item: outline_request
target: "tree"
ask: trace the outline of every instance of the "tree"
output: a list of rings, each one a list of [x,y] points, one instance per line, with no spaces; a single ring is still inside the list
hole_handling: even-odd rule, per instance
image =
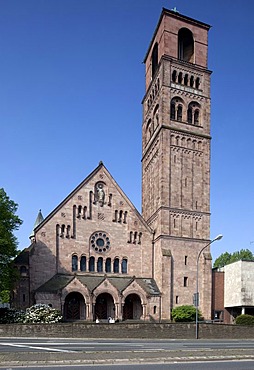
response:
[[[12,260],[17,254],[17,239],[14,234],[14,231],[17,230],[22,223],[22,220],[15,214],[17,210],[18,206],[14,201],[9,198],[3,188],[0,188],[0,292],[5,292],[11,289],[15,274],[13,269],[11,265]]]
[[[172,314],[171,312],[172,317],[175,322],[191,322],[195,321],[196,317],[196,309],[194,306],[190,305],[181,305],[183,306],[179,306],[172,309]],[[199,318],[201,317],[201,313],[199,311],[198,314]]]
[[[215,261],[213,267],[219,268],[231,263],[241,260],[254,260],[254,255],[250,250],[246,249],[242,249],[239,251],[233,252],[232,254],[227,252],[221,254]]]

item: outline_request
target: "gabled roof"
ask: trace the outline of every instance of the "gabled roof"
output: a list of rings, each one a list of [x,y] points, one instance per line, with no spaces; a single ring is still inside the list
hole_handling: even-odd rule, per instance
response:
[[[74,195],[83,187],[103,168],[103,169],[111,180],[112,182],[117,188],[119,192],[125,200],[128,205],[132,208],[136,215],[144,226],[146,227],[148,231],[152,233],[153,232],[151,228],[145,221],[139,212],[130,200],[117,183],[104,165],[102,161],[100,161],[99,165],[70,193],[45,219],[33,230],[36,232],[47,223],[49,219],[53,217],[73,196]]]
[[[21,265],[29,265],[29,248],[24,248],[26,249],[22,250],[14,260],[14,264]]]
[[[156,283],[155,283],[154,279],[148,278],[137,278],[128,276],[114,277],[95,275],[71,275],[57,274],[44,284],[37,289],[36,292],[40,292],[55,293],[61,290],[67,286],[74,278],[78,279],[84,286],[86,286],[91,293],[106,279],[121,293],[135,280],[140,286],[147,294],[149,296],[157,296],[161,294]]]
[[[58,274],[54,276],[49,280],[38,288],[37,288],[36,292],[42,292],[55,293],[61,290],[71,282],[75,277],[76,276],[70,275]]]

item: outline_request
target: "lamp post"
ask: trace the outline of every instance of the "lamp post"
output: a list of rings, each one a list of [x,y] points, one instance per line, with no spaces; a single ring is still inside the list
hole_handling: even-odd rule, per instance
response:
[[[199,275],[199,259],[202,252],[209,246],[214,242],[219,240],[222,239],[223,235],[220,234],[217,236],[202,248],[199,252],[197,258],[196,278],[196,292],[194,297],[195,297],[196,315],[196,339],[200,338],[199,337],[198,332],[198,319],[199,301],[199,287],[198,283]]]

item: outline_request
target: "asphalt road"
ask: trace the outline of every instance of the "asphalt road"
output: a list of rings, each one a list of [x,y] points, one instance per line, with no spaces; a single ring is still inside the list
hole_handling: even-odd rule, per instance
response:
[[[254,340],[142,340],[114,340],[110,339],[100,340],[67,339],[47,338],[0,338],[0,368],[10,369],[14,369],[14,366],[43,365],[58,365],[67,369],[67,365],[92,365],[94,370],[96,365],[104,364],[103,370],[107,368],[112,368],[112,364],[116,364],[118,369],[124,369],[123,364],[142,364],[148,369],[151,365],[153,370],[156,368],[152,364],[175,363],[195,361],[211,361],[221,360],[225,361],[230,360],[236,361],[241,360],[253,360],[251,369],[254,370]],[[169,367],[158,367],[158,369],[171,368]],[[207,362],[204,368],[209,369]],[[176,368],[181,370],[180,364]],[[182,369],[188,369],[188,367],[182,367]],[[136,367],[140,370],[143,367]],[[237,370],[242,368],[236,367]]]
[[[68,370],[131,370],[194,370],[216,370],[220,369],[227,370],[253,370],[254,366],[254,362],[248,361],[238,361],[232,362],[224,361],[222,362],[213,362],[185,363],[163,364],[141,365],[112,365],[108,366],[100,365],[101,366],[94,365],[68,366],[64,367],[60,366],[47,366],[47,370],[57,370],[61,369]],[[29,370],[45,370],[45,367],[33,367],[25,367]],[[20,370],[21,367],[3,368],[6,370]]]

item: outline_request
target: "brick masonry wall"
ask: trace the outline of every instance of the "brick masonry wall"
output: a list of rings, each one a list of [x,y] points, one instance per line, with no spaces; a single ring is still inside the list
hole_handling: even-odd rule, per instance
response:
[[[107,324],[102,323],[98,324],[74,323],[63,323],[59,324],[12,324],[0,325],[0,337],[47,337],[70,338],[116,338],[121,339],[125,338],[164,339],[195,339],[195,323],[188,323],[135,323],[129,324],[125,323]],[[199,339],[254,339],[254,326],[242,326],[218,324],[199,324]]]

